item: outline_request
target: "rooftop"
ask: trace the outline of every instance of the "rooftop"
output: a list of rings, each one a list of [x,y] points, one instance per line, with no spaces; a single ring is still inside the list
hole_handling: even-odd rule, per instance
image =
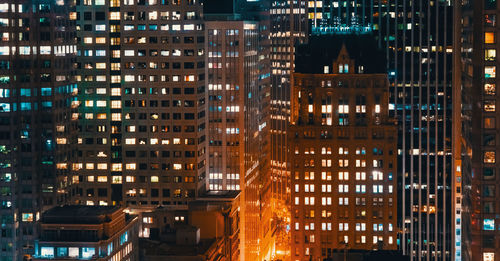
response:
[[[105,217],[117,211],[121,208],[117,206],[96,206],[74,205],[67,205],[63,206],[58,206],[48,210],[42,214],[42,222],[46,224],[100,224],[107,221]]]
[[[363,65],[365,74],[386,73],[387,69],[385,54],[378,46],[377,42],[373,36],[369,35],[323,35],[319,36],[311,36],[308,43],[297,46],[295,65],[295,72],[301,73],[324,74],[324,66],[331,66],[332,62],[336,60],[344,44],[346,48],[351,59],[355,60],[357,66]]]
[[[177,257],[186,256],[193,256],[204,255],[213,244],[215,243],[216,239],[201,239],[198,245],[195,246],[191,245],[186,245],[170,244],[152,240],[144,239],[140,239],[140,248],[143,249],[143,253],[146,257],[151,258],[157,256],[165,257],[172,256],[179,256]]]

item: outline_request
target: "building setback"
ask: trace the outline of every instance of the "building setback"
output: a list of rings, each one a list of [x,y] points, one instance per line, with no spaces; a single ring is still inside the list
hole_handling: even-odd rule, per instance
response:
[[[330,257],[336,252],[346,249],[371,250],[397,250],[397,244],[397,164],[397,127],[394,120],[389,117],[389,94],[387,74],[381,73],[362,73],[369,66],[350,58],[345,44],[338,53],[338,57],[322,64],[325,59],[309,55],[310,61],[320,65],[302,64],[293,75],[291,123],[288,130],[289,157],[291,165],[291,260],[313,260]],[[328,40],[319,38],[309,44],[321,42],[330,47],[335,44],[324,43]],[[310,49],[318,49],[311,44]]]

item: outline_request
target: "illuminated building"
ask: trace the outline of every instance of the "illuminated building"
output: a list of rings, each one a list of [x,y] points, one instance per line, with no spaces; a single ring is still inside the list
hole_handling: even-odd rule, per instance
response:
[[[457,246],[461,247],[461,255],[454,260],[474,260],[489,261],[500,260],[500,201],[498,196],[500,180],[498,176],[499,171],[497,159],[500,143],[496,142],[499,128],[496,120],[500,115],[496,108],[496,104],[498,100],[496,70],[498,66],[498,28],[497,19],[500,8],[496,0],[484,1],[462,1],[456,7],[455,24],[459,25],[455,29],[455,52],[462,54],[456,57],[454,67],[455,92],[454,108],[456,110],[454,122],[456,152],[455,177],[463,185],[457,189],[457,193],[462,193],[461,209],[457,209],[457,214],[462,211],[460,216],[455,219],[457,226]],[[460,204],[460,198],[457,194],[456,202]]]
[[[138,242],[139,228],[139,218],[125,213],[123,208],[117,207],[89,206],[83,206],[69,206],[55,207],[43,213],[40,223],[41,229],[41,234],[35,245],[35,251],[34,260],[124,260],[134,261],[139,260],[139,246]]]
[[[291,121],[288,131],[289,157],[291,164],[291,260],[315,260],[330,257],[335,253],[345,249],[370,250],[397,250],[397,130],[396,121],[389,116],[389,83],[385,69],[383,56],[377,55],[376,42],[368,38],[332,39],[324,37],[310,37],[308,45],[298,47],[296,62],[296,70],[293,76]],[[367,48],[372,44],[375,48]]]
[[[271,210],[267,198],[270,193],[268,138],[269,57],[262,52],[262,40],[268,37],[262,31],[259,22],[233,21],[202,20],[204,7],[198,0],[178,1],[81,1],[76,9],[79,43],[80,108],[78,161],[73,164],[72,184],[68,189],[74,204],[98,205],[113,205],[122,203],[134,211],[143,211],[159,206],[178,206],[181,210],[208,192],[241,191],[241,211],[248,214],[241,215],[242,254],[250,260],[269,251],[269,246]]]
[[[455,228],[460,217],[456,210],[455,198],[458,184],[451,174],[455,163],[452,156],[452,83],[453,1],[418,1],[352,0],[346,1],[324,0],[322,1],[309,1],[308,12],[313,34],[369,34],[374,36],[380,48],[385,48],[386,64],[390,85],[390,114],[397,118],[399,122],[398,168],[399,178],[398,191],[399,201],[398,225],[403,229],[399,237],[400,248],[414,260],[422,260],[435,257],[450,260],[459,256],[456,239],[461,236]],[[423,210],[434,208],[438,211],[434,213]]]
[[[39,236],[39,230],[36,224],[42,212],[49,207],[59,203],[60,198],[56,190],[59,182],[64,183],[71,157],[70,145],[73,141],[72,135],[76,126],[73,116],[74,97],[77,90],[74,81],[74,71],[73,64],[76,53],[74,25],[67,15],[72,4],[62,1],[0,1],[0,29],[1,33],[0,46],[0,181],[1,219],[2,217],[0,260],[18,260],[29,259],[34,253],[34,240]]]
[[[290,85],[294,64],[294,56],[296,44],[304,42],[307,37],[307,24],[306,9],[307,1],[303,0],[294,1],[282,0],[270,0],[270,33],[271,45],[270,49],[271,71],[270,131],[271,143],[272,206],[274,214],[273,221],[275,222],[277,243],[275,252],[281,255],[276,258],[286,258],[289,250],[289,240],[287,230],[290,220],[289,208],[290,202],[290,175],[289,162],[287,158],[287,141],[286,136],[290,115]]]
[[[89,205],[114,205],[121,202],[131,207],[149,207],[161,205],[184,205],[195,198],[198,193],[204,190],[207,184],[205,168],[206,130],[205,58],[204,47],[205,42],[202,19],[202,6],[198,0],[177,1],[148,0],[132,1],[120,1],[84,0],[78,2],[76,8],[78,45],[79,109],[78,159],[72,166],[71,186],[68,190],[74,203]]]
[[[289,199],[289,171],[287,168],[286,129],[288,125],[290,114],[290,78],[293,71],[295,45],[302,42],[306,39],[307,21],[305,15],[305,9],[306,1],[279,1],[271,1],[271,8],[270,12],[271,20],[271,79],[272,83],[271,102],[271,143],[272,151],[271,156],[272,162],[271,162],[273,181],[273,198],[286,203]]]
[[[270,203],[271,185],[269,166],[269,105],[270,87],[268,45],[268,29],[261,15],[251,16],[246,10],[252,6],[246,5],[238,13],[220,14],[205,14],[207,95],[208,107],[208,132],[207,157],[209,191],[241,190],[240,198],[241,202],[240,229],[242,260],[269,260],[271,256],[274,230],[271,223],[272,211]]]

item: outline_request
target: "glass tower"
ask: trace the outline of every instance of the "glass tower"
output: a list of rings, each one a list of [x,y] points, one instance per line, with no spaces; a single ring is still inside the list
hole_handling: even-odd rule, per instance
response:
[[[312,34],[343,34],[347,33],[360,34],[371,33],[377,39],[379,47],[386,49],[387,68],[390,84],[389,110],[391,115],[397,118],[399,123],[398,162],[398,210],[398,224],[401,229],[398,242],[400,248],[414,260],[450,260],[455,257],[455,213],[454,197],[456,182],[452,168],[453,163],[452,154],[452,76],[453,8],[450,1],[419,1],[351,0],[347,1],[325,0],[308,2],[308,16]]]

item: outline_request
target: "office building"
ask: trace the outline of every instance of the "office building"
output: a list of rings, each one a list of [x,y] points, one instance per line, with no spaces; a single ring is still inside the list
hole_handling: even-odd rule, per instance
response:
[[[17,260],[30,259],[34,252],[34,240],[39,236],[39,230],[36,224],[44,210],[57,203],[61,199],[56,189],[59,183],[65,183],[64,177],[68,175],[68,165],[71,160],[72,153],[68,148],[74,141],[73,136],[76,125],[74,115],[74,97],[77,90],[74,80],[74,70],[73,65],[76,53],[74,25],[67,15],[71,6],[71,2],[55,1],[0,1],[0,28],[2,36],[0,41],[0,187],[2,230],[0,242],[0,260]]]
[[[294,56],[296,44],[304,42],[307,38],[307,24],[306,9],[307,1],[303,0],[294,1],[276,0],[270,0],[270,44],[271,78],[270,125],[271,149],[272,205],[275,225],[276,229],[276,249],[275,253],[277,258],[286,258],[289,247],[289,233],[287,233],[287,228],[290,223],[290,175],[289,162],[287,158],[287,141],[286,136],[290,115],[290,85],[293,69],[294,71]]]
[[[78,42],[79,112],[78,158],[72,166],[71,186],[68,190],[74,204],[97,205],[115,205],[121,202],[129,206],[146,207],[162,205],[182,205],[193,199],[208,186],[205,172],[206,113],[204,33],[201,2],[195,0],[183,1],[117,1],[88,0],[77,3],[76,12]]]
[[[73,205],[75,206],[67,206],[55,207],[43,213],[40,223],[41,233],[35,245],[35,251],[34,260],[128,260],[130,261],[139,260],[138,233],[139,235],[139,218],[125,213],[123,208],[119,207]]]
[[[496,123],[499,113],[496,109],[496,103],[499,97],[495,87],[498,81],[496,76],[498,41],[498,32],[496,19],[500,11],[497,1],[462,1],[456,8],[455,23],[459,25],[455,30],[455,52],[461,53],[460,57],[456,57],[454,67],[455,93],[454,107],[458,116],[454,118],[455,142],[457,153],[455,170],[457,174],[457,182],[462,181],[462,194],[462,211],[461,220],[457,219],[457,225],[461,225],[461,258],[455,260],[480,260],[487,261],[500,260],[500,201],[498,197],[499,186],[497,154],[500,145],[496,141],[498,134],[498,128]]]
[[[272,235],[274,230],[271,223],[272,218],[269,161],[269,101],[270,97],[269,56],[265,45],[268,33],[258,19],[244,20],[246,16],[243,9],[241,14],[234,13],[226,14],[205,14],[206,50],[207,56],[206,64],[208,112],[207,119],[208,132],[207,157],[209,191],[241,190],[240,201],[241,213],[241,249],[244,260],[270,260],[273,242]]]
[[[376,48],[368,48],[371,44],[376,47],[376,42],[367,38],[340,39],[325,37],[310,37],[308,45],[298,47],[296,69],[293,75],[291,124],[288,129],[289,158],[291,163],[291,254],[291,260],[314,260],[332,257],[333,253],[345,250],[397,250],[397,131],[396,120],[389,117],[389,82],[383,66],[385,61],[377,52]]]
[[[399,201],[398,226],[403,228],[399,238],[400,248],[414,260],[431,259],[450,260],[459,256],[460,232],[455,229],[461,214],[457,214],[455,200],[457,188],[460,184],[456,182],[452,154],[452,85],[453,1],[399,1],[355,0],[345,1],[325,0],[323,1],[310,1],[308,16],[310,18],[312,34],[370,34],[374,36],[379,47],[385,49],[386,65],[390,83],[390,114],[396,117],[399,122],[398,168],[399,178]]]

